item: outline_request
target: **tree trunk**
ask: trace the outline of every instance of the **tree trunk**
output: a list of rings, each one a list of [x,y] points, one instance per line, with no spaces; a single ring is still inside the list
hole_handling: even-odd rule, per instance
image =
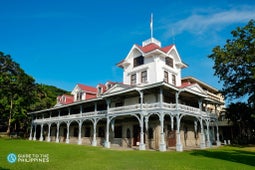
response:
[[[11,96],[11,102],[9,116],[8,121],[7,134],[8,135],[10,135],[11,125],[12,114],[13,106],[13,101]]]

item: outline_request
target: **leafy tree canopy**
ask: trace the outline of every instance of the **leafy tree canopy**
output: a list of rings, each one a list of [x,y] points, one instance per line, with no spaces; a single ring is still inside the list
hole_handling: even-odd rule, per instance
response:
[[[19,128],[25,130],[27,126],[30,122],[27,116],[27,112],[48,108],[54,106],[56,103],[56,97],[64,93],[68,93],[67,91],[59,89],[53,86],[46,85],[40,84],[36,84],[34,79],[30,76],[26,74],[19,64],[12,60],[11,56],[0,52],[0,130],[6,129],[7,133],[10,133],[12,131],[18,131]]]
[[[235,31],[234,29],[231,33],[233,37],[232,39],[228,39],[223,47],[217,46],[213,49],[213,53],[208,57],[214,60],[214,64],[213,68],[215,71],[214,75],[218,76],[223,83],[223,87],[222,92],[225,97],[229,99],[235,99],[248,96],[248,103],[254,105],[255,103],[255,24],[254,20],[250,20],[246,26],[242,27],[237,27]]]

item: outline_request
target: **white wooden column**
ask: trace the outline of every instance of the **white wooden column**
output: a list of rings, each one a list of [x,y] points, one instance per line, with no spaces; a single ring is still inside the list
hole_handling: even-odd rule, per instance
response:
[[[175,130],[174,129],[174,118],[175,117],[171,116],[171,131]]]
[[[140,124],[140,131],[141,129],[140,134],[140,139],[139,150],[145,150],[146,148],[144,141],[144,118],[143,113],[141,113]]]
[[[92,146],[97,146],[97,142],[96,135],[97,131],[96,133],[96,129],[97,121],[99,120],[94,119],[93,122],[93,135]]]
[[[177,128],[176,135],[177,136],[176,141],[176,151],[181,152],[183,151],[183,146],[181,142],[180,129],[180,123],[181,119],[179,113],[178,114],[176,117]]]
[[[181,142],[180,129],[180,119],[181,121],[179,110],[179,97],[180,93],[184,91],[185,90],[180,89],[182,90],[178,90],[180,91],[176,92],[175,96],[176,100],[176,113],[177,111],[176,120],[177,129],[176,132],[176,151],[182,152],[183,150],[183,146]]]
[[[164,116],[166,116],[162,113],[161,112],[160,118],[161,132],[161,136],[159,150],[163,152],[166,151],[165,135],[164,130]]]
[[[41,124],[40,139],[38,140],[43,141],[43,124]]]
[[[70,121],[67,121],[66,125],[67,123],[67,128],[66,141],[67,145],[70,141],[69,133],[70,125]]]
[[[35,142],[36,138],[36,130],[37,124],[34,124],[34,128],[35,126],[34,131],[34,135],[33,139]]]
[[[200,143],[200,148],[203,149],[205,148],[205,138],[204,131],[203,120],[201,117],[200,119],[201,132],[200,135],[201,136]]]
[[[59,131],[60,123],[58,121],[57,125],[57,129],[56,138],[56,143],[57,143],[61,142],[59,140]]]
[[[33,123],[31,123],[30,132],[29,140],[32,140],[32,133],[33,127]]]
[[[82,109],[83,109],[81,104],[80,107],[80,113],[82,116]]]
[[[205,140],[204,128],[203,123],[203,119],[201,116],[200,121],[201,133],[200,134],[201,138],[200,139],[200,148],[203,149],[206,147]],[[201,115],[202,113],[202,101],[200,98],[198,101],[200,112]],[[207,107],[206,108],[207,110]]]
[[[219,134],[218,125],[218,121],[216,121],[216,142],[217,146],[221,146],[221,142],[219,138]]]
[[[106,129],[106,137],[104,145],[105,148],[110,148],[109,134],[109,130],[110,120],[109,116],[107,116]]]
[[[210,120],[208,119],[206,120],[207,132],[207,140],[206,144],[207,142],[207,147],[211,147],[210,134],[210,130],[209,126]]]
[[[105,139],[106,137],[105,141],[104,146],[106,148],[110,148],[109,133],[110,118],[108,115],[110,107],[110,101],[111,103],[110,99],[106,99],[107,107],[107,115],[106,120],[107,118],[106,123],[106,132]]]
[[[140,119],[138,119],[140,124],[140,137],[139,150],[146,150],[146,146],[144,142],[144,117],[143,104],[144,98],[143,93],[142,91],[138,91],[140,95],[140,107],[141,111],[140,115]]]
[[[68,114],[70,117],[71,109],[71,108],[68,108]]]
[[[159,150],[163,152],[164,151],[166,151],[165,135],[164,130],[164,116],[165,116],[161,111],[160,113],[160,117],[159,115],[161,130],[161,135],[160,133],[161,138],[160,139],[160,143]],[[164,89],[160,88],[160,107],[162,110],[163,106],[163,90]]]
[[[79,129],[78,140],[78,144],[81,145],[82,144],[81,135],[82,122],[84,121],[80,120],[79,119],[78,125],[79,123]]]
[[[51,133],[51,124],[49,122],[48,127],[48,135],[47,142],[50,142],[51,140],[51,135],[50,137]]]

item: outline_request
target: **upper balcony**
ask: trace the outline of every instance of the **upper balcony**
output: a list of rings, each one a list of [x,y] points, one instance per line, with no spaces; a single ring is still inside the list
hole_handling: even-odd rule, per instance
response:
[[[88,119],[93,117],[104,118],[106,114],[110,115],[114,115],[118,116],[129,115],[139,113],[142,111],[146,112],[144,113],[156,112],[160,113],[161,111],[164,112],[168,112],[172,114],[173,115],[177,114],[177,110],[181,114],[185,114],[191,116],[207,117],[211,117],[216,118],[216,114],[203,111],[202,111],[198,108],[193,107],[181,104],[174,104],[168,103],[162,102],[164,103],[156,102],[158,103],[142,104],[137,104],[124,106],[114,107],[109,108],[109,110],[94,111],[71,114],[61,116],[61,115],[53,117],[44,118],[44,117],[35,119],[34,122],[39,124],[44,123],[55,123],[60,121],[62,122],[66,121],[84,119],[88,118]]]

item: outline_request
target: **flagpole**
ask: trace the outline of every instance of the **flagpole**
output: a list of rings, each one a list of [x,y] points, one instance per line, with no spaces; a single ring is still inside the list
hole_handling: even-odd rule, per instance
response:
[[[153,13],[151,13],[150,27],[151,34],[151,38],[153,38]]]

